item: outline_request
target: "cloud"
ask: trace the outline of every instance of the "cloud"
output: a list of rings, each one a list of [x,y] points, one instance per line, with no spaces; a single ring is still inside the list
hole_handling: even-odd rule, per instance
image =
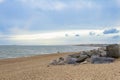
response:
[[[65,33],[65,37],[68,37],[70,35],[66,34]]]
[[[32,32],[30,31],[29,30],[27,27],[22,27],[22,28],[19,26],[14,26],[16,27],[12,27],[9,29],[7,30],[11,33],[9,34],[17,34],[15,35],[22,34],[28,34]]]
[[[34,9],[48,10],[58,10],[56,11],[63,10],[66,6],[66,4],[62,2],[58,1],[48,0],[19,0],[19,1],[28,6]]]
[[[115,0],[118,7],[120,7],[120,0]]]
[[[87,42],[92,40],[89,40],[89,34],[90,30],[66,30],[68,31],[64,31],[48,32],[46,33],[42,32],[44,33],[40,32],[34,32],[36,33],[30,32],[32,33],[28,32],[30,33],[26,32],[26,33],[22,31],[21,30],[21,35],[20,33],[18,34],[13,34],[5,37],[9,40],[9,41],[14,42],[17,44],[28,44],[26,45],[31,44],[41,45],[39,44],[45,45],[49,45],[47,44],[51,45],[54,44],[52,45],[57,44],[75,44],[83,42],[86,43],[84,42],[88,43]],[[101,31],[97,30],[93,30],[91,31],[96,31],[98,33]],[[81,35],[82,33],[81,37],[78,37],[80,33]],[[77,37],[79,38],[75,38],[75,36]],[[69,33],[69,38],[68,36]],[[19,30],[18,32],[20,32]],[[3,38],[5,38],[4,36]],[[65,38],[66,37],[68,38]]]
[[[120,41],[120,35],[116,35],[111,38],[115,39],[119,39]]]
[[[93,36],[94,34],[95,36],[95,32],[89,32],[89,35]]]
[[[74,36],[78,37],[81,35],[77,34]]]
[[[97,29],[91,30],[66,30],[51,32],[27,32],[16,29],[19,33],[20,34],[13,34],[5,35],[1,34],[0,37],[2,41],[7,40],[5,41],[12,43],[10,44],[14,44],[18,45],[16,44],[31,45],[50,45],[65,44],[79,44],[84,43],[82,44],[93,43],[113,43],[118,42],[120,37],[119,33],[118,33],[114,35],[115,34],[105,35],[103,34],[103,30],[95,30]],[[93,36],[91,36],[90,33],[93,32],[97,35]],[[97,36],[98,33],[101,36]],[[79,38],[79,34],[81,34],[80,36]],[[74,37],[76,36],[77,38]],[[93,33],[91,34],[93,35]],[[0,44],[2,44],[1,42]]]
[[[0,15],[4,18],[2,19],[1,17],[1,21],[4,21],[4,24],[7,24],[11,26],[20,26],[20,28],[24,26],[26,26],[26,24],[25,24],[29,18],[30,17],[33,15],[35,19],[32,19],[32,20],[27,23],[29,23],[28,26],[31,26],[31,30],[44,30],[49,29],[53,30],[58,29],[67,29],[74,28],[72,29],[83,28],[88,28],[87,26],[92,25],[92,26],[97,24],[98,26],[100,21],[100,23],[102,23],[100,17],[104,15],[99,14],[101,15],[97,14],[102,12],[100,12],[96,11],[99,3],[96,2],[92,0],[58,0],[19,0],[19,2],[18,4],[18,0],[12,0],[14,1],[10,1],[5,5],[8,6],[7,10],[3,8],[0,10],[5,10],[3,14],[4,14],[4,16]],[[63,12],[59,13],[56,11],[62,11],[60,10],[64,10]],[[91,11],[87,9],[96,9],[92,11]],[[73,11],[75,10],[81,10],[79,11]],[[86,25],[88,25],[84,27],[81,26]],[[9,2],[9,6],[8,4]],[[104,14],[103,12],[102,14]],[[17,13],[17,17],[16,15]],[[104,23],[106,23],[105,21]],[[21,5],[22,4],[24,5]],[[14,6],[11,6],[12,5]],[[69,10],[71,11],[68,11]],[[82,10],[84,11],[81,11]],[[57,12],[54,12],[55,11]]]
[[[4,1],[5,0],[0,0],[0,3],[3,3]]]
[[[80,0],[82,1],[78,0],[74,1],[74,0],[67,1],[53,0],[18,0],[21,2],[24,4],[25,4],[31,7],[32,8],[37,8],[43,10],[52,10],[59,11],[68,9],[72,10],[71,9],[77,10],[86,9],[86,8],[90,9],[99,7],[100,6],[92,1],[90,1]]]
[[[103,34],[110,34],[119,33],[119,30],[115,29],[117,28],[114,28],[110,29],[104,30]]]

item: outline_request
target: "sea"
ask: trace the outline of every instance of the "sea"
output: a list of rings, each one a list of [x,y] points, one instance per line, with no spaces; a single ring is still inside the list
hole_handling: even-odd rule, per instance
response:
[[[60,52],[58,53],[65,52],[77,52],[81,51],[90,50],[98,48],[99,47],[84,46],[79,46],[65,45],[58,45],[54,46],[56,45],[52,46],[53,45],[49,46],[38,46],[28,45],[30,46],[26,45],[0,45],[0,59],[13,58],[21,57],[36,56],[34,55],[49,54],[57,53]]]

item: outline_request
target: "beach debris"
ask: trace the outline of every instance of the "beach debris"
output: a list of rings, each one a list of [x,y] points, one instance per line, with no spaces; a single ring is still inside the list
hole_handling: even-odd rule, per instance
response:
[[[115,44],[111,45],[109,45],[105,47],[102,47],[100,48],[87,51],[83,51],[76,53],[68,55],[64,57],[61,57],[56,60],[54,60],[49,64],[54,65],[58,65],[73,64],[85,64],[90,63],[95,64],[110,63],[114,62],[116,58],[119,58],[120,56],[120,46]]]

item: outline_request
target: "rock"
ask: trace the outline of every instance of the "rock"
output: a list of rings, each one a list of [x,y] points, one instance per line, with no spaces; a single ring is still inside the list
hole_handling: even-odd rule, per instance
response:
[[[62,57],[60,57],[58,62],[63,61],[64,61],[64,58]]]
[[[106,57],[107,54],[104,48],[97,48],[99,49],[95,51],[97,51],[97,55],[99,55],[101,57]]]
[[[77,58],[74,58],[70,56],[68,56],[63,59],[65,59],[65,63],[68,64],[76,64]]]
[[[107,55],[106,51],[100,51],[102,52],[98,54],[102,57],[107,57]]]
[[[69,55],[70,56],[73,58],[79,58],[80,57],[80,53],[77,53]]]
[[[87,64],[89,62],[87,61],[83,61],[85,62],[81,62],[80,64]]]
[[[65,65],[65,62],[64,61],[60,61],[59,63],[58,61],[58,65]]]
[[[88,61],[86,62],[91,63],[91,58],[88,58],[84,61]]]
[[[94,49],[94,50],[87,51],[89,52],[87,53],[89,57],[93,56],[94,55],[98,55],[99,54],[98,50]]]
[[[55,60],[51,61],[50,65],[64,65],[65,63],[64,59],[65,58],[61,57],[57,60]]]
[[[83,55],[81,54],[79,58],[78,57],[76,62],[79,63],[80,63],[86,60],[88,57],[87,55]]]
[[[99,50],[95,49],[92,50],[92,55],[98,55],[100,53]]]
[[[92,53],[91,55],[90,51],[83,51],[80,53],[80,57],[82,55],[87,55],[85,56],[91,57]]]
[[[58,61],[56,60],[52,60],[50,63],[50,65],[57,65],[58,63]]]
[[[89,57],[88,54],[80,54],[80,57]]]
[[[91,58],[91,63],[96,64],[106,63],[110,63],[114,61],[115,59],[114,58],[106,57],[93,56]]]
[[[59,65],[72,64],[76,64],[74,65],[79,64],[83,64],[90,63],[97,64],[106,63],[110,63],[114,61],[115,59],[113,58],[117,58],[120,57],[120,46],[115,44],[114,45],[110,45],[105,48],[105,47],[100,48],[88,51],[81,51],[80,53],[76,53],[69,55],[65,57],[61,57],[56,60],[54,60],[49,64],[54,65]]]
[[[62,57],[60,57],[57,64],[60,65],[64,65],[65,63],[64,58]]]
[[[119,58],[120,56],[120,45],[116,44],[112,44],[114,45],[109,45],[106,47],[107,55],[108,57]]]

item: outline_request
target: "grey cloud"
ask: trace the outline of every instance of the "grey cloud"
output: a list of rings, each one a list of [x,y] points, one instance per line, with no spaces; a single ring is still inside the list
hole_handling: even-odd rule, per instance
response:
[[[120,31],[115,28],[111,28],[113,29],[104,30],[103,33],[104,34],[110,34],[119,33]]]
[[[95,32],[89,32],[89,35],[93,36],[94,34],[95,36]]]
[[[81,35],[77,34],[74,36],[78,37]]]
[[[120,39],[120,35],[116,35],[111,38],[115,39]]]

